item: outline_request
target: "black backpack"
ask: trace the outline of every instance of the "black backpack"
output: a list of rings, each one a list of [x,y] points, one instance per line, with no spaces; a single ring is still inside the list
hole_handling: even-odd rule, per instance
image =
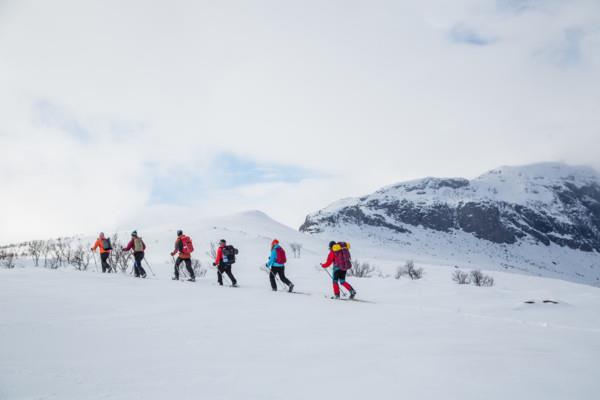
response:
[[[113,250],[112,249],[110,238],[104,238],[106,239],[102,239],[102,246],[105,251]]]
[[[238,253],[238,249],[234,248],[232,245],[228,245],[223,248],[222,253],[222,260],[223,264],[227,264],[230,265],[235,263],[236,261],[236,256]]]

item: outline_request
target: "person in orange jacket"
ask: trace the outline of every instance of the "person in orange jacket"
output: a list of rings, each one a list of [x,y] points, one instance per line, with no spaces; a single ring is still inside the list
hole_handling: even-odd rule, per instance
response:
[[[94,245],[91,249],[92,253],[99,249],[102,269],[102,273],[107,273],[113,272],[113,268],[109,265],[108,261],[112,249],[110,239],[105,237],[104,233],[100,232],[98,237],[94,244]]]
[[[193,251],[193,247],[191,243],[191,240],[188,236],[184,235],[182,230],[178,230],[174,250],[170,253],[172,257],[177,253],[179,253],[174,265],[174,275],[173,280],[179,280],[179,267],[182,262],[184,262],[190,277],[189,277],[188,281],[195,282],[195,276],[191,261],[191,252]]]

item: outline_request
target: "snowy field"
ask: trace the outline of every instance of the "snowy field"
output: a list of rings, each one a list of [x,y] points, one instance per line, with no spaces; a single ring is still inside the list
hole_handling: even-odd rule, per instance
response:
[[[172,233],[146,232],[145,240],[153,250],[147,255],[157,276],[143,281],[126,275],[26,267],[0,271],[0,399],[402,399],[597,399],[600,389],[600,289],[557,280],[491,271],[497,285],[487,288],[455,284],[450,278],[453,267],[418,263],[426,270],[423,279],[416,281],[389,278],[349,279],[366,302],[335,301],[324,297],[332,292],[329,279],[314,266],[326,256],[326,242],[275,226],[261,216],[249,214],[234,220],[220,220],[227,229],[209,223],[191,233],[197,248],[225,236],[240,248],[240,259],[234,268],[240,288],[218,287],[214,269],[194,283],[170,281],[172,268],[168,261]],[[285,272],[303,294],[272,293],[266,274],[257,268],[267,258],[269,238],[256,232],[273,232],[283,240],[302,240],[306,251],[301,259],[291,259]],[[396,260],[377,260],[383,270],[401,263]],[[541,302],[552,299],[560,304]]]

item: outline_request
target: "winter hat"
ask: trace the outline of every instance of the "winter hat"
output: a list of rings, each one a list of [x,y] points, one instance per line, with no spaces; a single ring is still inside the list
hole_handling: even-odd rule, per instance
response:
[[[279,241],[277,239],[273,239],[272,243],[271,244],[272,248],[273,247],[278,244],[279,244]]]
[[[329,244],[329,248],[331,248],[337,243],[334,241],[330,241]]]
[[[225,239],[221,239],[220,242],[221,243],[225,244],[226,242],[226,240]]]
[[[105,234],[102,232],[99,233],[99,238],[102,239],[104,239],[105,238]]]
[[[131,234],[131,236],[137,237],[137,235],[138,235],[136,230],[134,230]]]
[[[181,230],[177,230],[177,236],[179,236],[183,235],[183,231]]]

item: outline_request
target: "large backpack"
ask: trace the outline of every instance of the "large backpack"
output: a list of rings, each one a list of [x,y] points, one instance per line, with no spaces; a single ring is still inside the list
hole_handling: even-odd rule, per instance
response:
[[[188,236],[183,235],[185,236],[181,236],[180,241],[180,251],[185,254],[191,254],[194,250],[193,244],[191,238]]]
[[[275,262],[278,264],[284,265],[287,262],[285,250],[280,246],[278,246],[275,248],[276,254],[276,258]]]
[[[334,265],[340,269],[340,270],[344,271],[348,270],[352,268],[350,251],[349,253],[350,244],[345,242],[338,242],[331,248],[334,253]]]
[[[134,252],[143,252],[144,250],[144,244],[141,238],[139,237],[135,237],[133,240],[133,248]]]
[[[112,248],[110,238],[105,238],[101,240],[102,247],[104,251],[108,251],[112,250]]]
[[[234,264],[236,261],[236,256],[238,253],[238,249],[235,248],[231,245],[226,245],[222,250],[222,260],[223,264],[229,264],[227,265]]]

